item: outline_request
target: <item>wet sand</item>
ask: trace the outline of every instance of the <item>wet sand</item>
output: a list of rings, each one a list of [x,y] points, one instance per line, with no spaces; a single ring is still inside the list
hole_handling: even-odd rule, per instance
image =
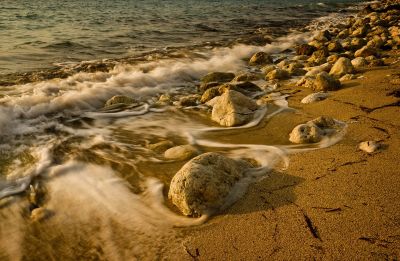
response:
[[[183,230],[184,238],[179,257],[170,257],[176,260],[183,258],[190,260],[326,260],[397,260],[400,256],[400,220],[398,215],[400,208],[400,182],[398,164],[400,157],[400,123],[399,118],[400,106],[388,106],[399,101],[398,97],[391,96],[390,93],[400,89],[400,85],[389,83],[400,73],[399,51],[392,51],[390,60],[398,63],[388,66],[363,70],[363,78],[345,82],[342,89],[332,93],[328,99],[311,104],[301,104],[300,100],[311,91],[304,89],[289,98],[289,106],[299,110],[278,115],[272,119],[276,127],[281,117],[290,117],[292,127],[301,122],[325,115],[344,121],[348,124],[347,134],[339,143],[328,148],[291,155],[289,169],[273,171],[267,178],[251,186],[247,195],[225,212],[212,218],[207,224]],[[382,141],[385,145],[380,151],[368,154],[358,149],[358,143],[369,140]],[[259,128],[259,137],[265,136],[268,130]],[[289,131],[282,127],[282,135],[288,135]]]

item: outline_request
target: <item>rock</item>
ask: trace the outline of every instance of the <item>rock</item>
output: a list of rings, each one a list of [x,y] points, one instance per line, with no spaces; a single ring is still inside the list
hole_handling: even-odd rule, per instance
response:
[[[51,216],[51,211],[47,210],[46,208],[40,207],[32,210],[31,213],[30,217],[32,221],[37,222],[43,221],[45,219]]]
[[[289,140],[294,143],[312,143],[319,142],[325,136],[334,132],[337,127],[340,126],[333,118],[329,117],[322,116],[303,124],[301,124],[295,127],[289,135]]]
[[[368,62],[367,61],[364,57],[358,57],[352,60],[351,61],[352,64],[354,68],[359,69],[357,68],[361,68],[367,66]]]
[[[320,42],[326,42],[331,39],[331,35],[330,35],[329,31],[325,30],[323,31],[318,32],[316,36],[315,35],[314,39]]]
[[[355,30],[353,31],[352,36],[358,37],[362,37],[366,36],[366,35],[370,29],[370,26],[364,25],[361,26]]]
[[[244,177],[247,169],[251,168],[250,164],[244,161],[231,159],[217,153],[210,152],[198,156],[187,163],[177,172],[171,181],[168,197],[172,202],[183,214],[188,216],[209,214],[214,211],[218,210],[222,207],[235,184]]]
[[[194,157],[198,155],[200,153],[199,152],[194,146],[190,145],[179,145],[181,146],[176,146],[168,149],[168,150],[165,151],[164,156],[166,159],[177,160],[186,160]]]
[[[259,75],[255,74],[248,73],[244,73],[239,75],[238,75],[231,81],[236,82],[244,82],[255,81],[260,80],[261,77]]]
[[[308,72],[302,68],[290,68],[288,71],[291,77],[292,76],[302,76],[306,74]]]
[[[296,49],[296,54],[299,55],[305,55],[307,56],[312,55],[313,52],[317,50],[316,47],[306,44],[303,44],[299,45]]]
[[[376,55],[377,53],[376,49],[368,46],[365,46],[355,52],[355,57],[367,57],[372,55]]]
[[[307,88],[312,89],[314,88],[314,84],[315,78],[311,76],[306,76],[302,77],[299,81],[297,81],[296,85],[298,86]]]
[[[348,58],[342,57],[338,59],[331,69],[329,73],[329,74],[334,76],[336,77],[340,77],[346,74],[350,74],[354,72],[354,68],[351,62]]]
[[[197,106],[198,104],[199,99],[200,99],[199,95],[189,95],[187,96],[181,97],[179,101],[179,105],[184,107],[193,106]]]
[[[378,150],[383,146],[379,143],[375,141],[364,141],[366,142],[361,142],[358,147],[359,147],[359,149],[365,152],[370,153],[376,152]]]
[[[308,56],[306,55],[297,55],[293,57],[292,60],[295,61],[304,61],[308,59]]]
[[[289,61],[287,60],[283,60],[276,64],[276,66],[281,69],[283,69],[283,68],[288,66],[289,65]]]
[[[236,76],[232,73],[220,72],[213,72],[209,73],[202,78],[201,81],[203,84],[213,82],[217,82],[222,83],[231,81]]]
[[[317,50],[323,47],[324,47],[324,43],[322,42],[320,42],[316,40],[313,40],[311,41],[307,44],[316,48],[316,50]]]
[[[270,72],[266,75],[266,80],[272,80],[276,79],[279,80],[288,79],[290,76],[288,72],[288,71],[281,69],[276,69]]]
[[[173,142],[171,141],[165,140],[156,143],[150,144],[147,147],[147,148],[155,152],[160,153],[164,152],[168,149],[174,146]]]
[[[266,75],[270,72],[276,69],[277,67],[274,65],[268,65],[263,67],[262,66],[261,71]]]
[[[228,90],[233,90],[239,92],[240,92],[245,95],[248,95],[253,92],[259,92],[263,90],[257,85],[251,82],[232,82],[230,83],[224,84],[219,87],[219,93],[221,94],[227,91]]]
[[[111,98],[105,103],[105,107],[108,107],[113,106],[117,104],[126,105],[130,105],[136,103],[136,100],[130,97],[122,95],[116,95]]]
[[[316,91],[330,91],[337,90],[341,87],[341,83],[333,77],[327,73],[326,72],[322,72],[317,75],[313,85],[313,87],[312,89]]]
[[[268,54],[264,52],[259,52],[255,54],[250,58],[249,65],[254,65],[252,66],[258,65],[260,66],[269,64],[273,63],[273,61],[272,57]]]
[[[328,63],[332,63],[332,64],[336,62],[340,57],[340,56],[336,54],[332,54],[334,55],[331,55],[327,57],[327,61]]]
[[[329,95],[328,93],[320,92],[316,93],[313,93],[307,96],[301,100],[301,103],[306,104],[308,104],[312,103],[326,99]]]
[[[219,90],[220,86],[215,86],[217,87],[213,87],[206,90],[201,97],[200,103],[205,103],[218,96],[222,94],[220,92]]]
[[[344,29],[344,30],[340,32],[337,36],[338,38],[343,39],[347,38],[349,35],[350,34],[348,29]]]
[[[328,50],[326,48],[322,48],[322,49],[315,51],[312,55],[308,60],[311,63],[317,64],[321,64],[326,62],[326,58],[329,54]]]
[[[356,50],[360,49],[361,48],[368,43],[367,42],[367,41],[362,38],[353,38],[350,43],[350,49],[355,51]]]
[[[315,76],[322,72],[323,70],[319,67],[315,67],[313,68],[304,75],[306,76]]]
[[[217,103],[213,107],[211,119],[223,126],[235,126],[243,124],[249,122],[253,117],[254,112],[258,109],[256,102],[239,92],[230,90],[226,92],[219,98]]]
[[[347,74],[343,76],[339,79],[342,83],[342,81],[347,81],[352,80],[358,78],[353,74]]]
[[[209,82],[207,83],[203,83],[199,86],[199,90],[202,94],[203,93],[208,89],[216,86],[218,86],[222,84],[219,82]]]
[[[333,42],[329,43],[327,47],[329,52],[339,52],[343,50],[343,48],[339,41],[331,41]]]
[[[380,49],[384,44],[384,42],[380,36],[374,36],[369,42],[368,40],[367,46],[370,47]]]
[[[171,104],[171,96],[167,94],[163,94],[159,97],[158,101],[159,103],[164,104]]]

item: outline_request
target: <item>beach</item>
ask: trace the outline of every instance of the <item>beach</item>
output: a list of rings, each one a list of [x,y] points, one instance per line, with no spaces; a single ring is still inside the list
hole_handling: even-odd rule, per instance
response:
[[[399,1],[380,1],[366,4],[342,13],[315,19],[303,29],[270,39],[268,33],[258,33],[248,41],[202,49],[186,48],[163,53],[156,52],[132,58],[119,58],[86,62],[24,73],[6,73],[0,79],[2,89],[0,100],[0,171],[0,260],[339,260],[397,260],[400,255],[400,199],[397,163],[400,156],[399,118],[400,74]]]

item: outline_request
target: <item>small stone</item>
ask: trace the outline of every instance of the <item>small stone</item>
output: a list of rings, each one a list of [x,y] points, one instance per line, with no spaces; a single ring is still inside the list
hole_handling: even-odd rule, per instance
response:
[[[117,104],[130,105],[136,103],[136,100],[130,97],[122,95],[116,95],[111,98],[105,103],[105,107],[109,107]]]
[[[337,90],[341,87],[341,83],[333,77],[327,73],[326,72],[322,72],[318,74],[314,82],[313,89],[313,90],[318,91],[330,91]]]
[[[231,73],[223,72],[211,72],[204,76],[201,80],[202,83],[218,82],[221,83],[228,82],[235,78],[235,74]]]
[[[37,222],[43,221],[45,219],[51,216],[51,212],[45,208],[41,207],[38,208],[36,208],[31,211],[31,215],[30,217],[32,221]]]
[[[154,151],[154,152],[161,153],[174,146],[173,142],[168,140],[164,140],[156,143],[150,144],[147,147],[147,148]]]
[[[354,74],[347,74],[343,76],[339,79],[342,83],[342,81],[346,81],[353,80],[357,78]]]
[[[364,141],[366,142],[361,142],[359,145],[359,149],[365,152],[370,153],[376,152],[376,151],[380,149],[382,145],[379,143],[375,141]]]
[[[289,135],[289,141],[293,143],[313,143],[318,142],[322,139],[323,135],[323,131],[314,124],[310,124],[308,123],[306,124],[302,124],[295,127]]]
[[[290,77],[290,73],[289,75],[288,71],[281,69],[276,69],[270,72],[266,75],[266,80],[275,80],[273,79],[281,80],[288,79]]]
[[[340,58],[339,58],[333,66],[329,73],[329,74],[334,76],[336,77],[340,77],[346,74],[350,74],[354,72],[354,68],[351,62],[348,58],[342,57]]]
[[[258,65],[260,66],[269,64],[273,63],[273,61],[272,57],[268,54],[264,52],[259,52],[255,54],[250,58],[249,65]]]
[[[193,106],[197,106],[199,98],[199,95],[189,95],[187,96],[181,97],[179,101],[179,105],[184,107]]]
[[[194,146],[190,145],[179,145],[181,146],[172,147],[165,151],[164,156],[166,159],[175,160],[186,160],[194,157],[198,155],[200,153],[199,152]]]
[[[367,60],[363,57],[358,57],[352,60],[351,61],[352,64],[355,69],[356,67],[356,69],[364,67],[368,65],[368,64]]]
[[[357,57],[367,57],[372,55],[376,55],[377,53],[376,49],[368,46],[365,46],[355,52],[354,56]]]
[[[323,100],[330,96],[328,95],[330,94],[323,92],[319,92],[317,93],[313,93],[305,97],[301,100],[301,103],[306,104],[308,104]]]

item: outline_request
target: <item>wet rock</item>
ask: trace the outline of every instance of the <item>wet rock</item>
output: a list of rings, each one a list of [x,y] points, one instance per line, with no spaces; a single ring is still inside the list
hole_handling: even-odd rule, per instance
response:
[[[343,48],[339,41],[334,41],[330,43],[329,43],[327,47],[329,52],[339,52],[343,50]]]
[[[222,94],[220,92],[219,90],[219,86],[215,86],[217,87],[213,87],[206,90],[201,97],[200,103],[205,103],[218,96]]]
[[[308,56],[306,55],[297,55],[293,57],[292,60],[295,61],[304,61],[308,59]]]
[[[339,81],[327,73],[326,72],[322,72],[317,75],[313,85],[313,87],[312,89],[316,91],[329,91],[338,90],[341,86],[341,85],[340,81]]]
[[[261,76],[257,74],[247,73],[243,73],[241,74],[236,76],[232,81],[235,82],[247,82],[260,80]]]
[[[303,44],[299,45],[296,49],[296,54],[299,55],[305,55],[307,56],[312,55],[313,52],[317,50],[317,48],[313,46],[306,44]]]
[[[210,73],[209,73],[202,78],[201,81],[203,84],[213,82],[217,82],[222,83],[231,81],[235,76],[236,75],[232,73],[222,72],[212,72]]]
[[[261,69],[262,72],[266,75],[270,72],[276,69],[277,67],[274,65],[269,65],[265,66],[262,68]]]
[[[361,142],[359,145],[359,149],[363,151],[368,153],[372,153],[378,151],[382,146],[381,144],[375,141],[364,141],[366,142]]]
[[[164,156],[166,159],[175,160],[186,160],[194,157],[198,155],[200,153],[199,152],[194,146],[190,145],[179,145],[181,146],[176,146],[168,149],[168,150],[165,151]]]
[[[324,30],[317,33],[317,35],[313,38],[316,40],[320,42],[326,42],[331,39],[331,35],[329,31],[328,30]]]
[[[336,54],[332,54],[334,55],[331,55],[327,57],[327,61],[328,63],[332,63],[332,64],[336,62],[340,57],[340,56]]]
[[[347,38],[350,34],[348,29],[345,29],[341,31],[337,36],[338,38],[343,39]]]
[[[354,72],[354,68],[351,62],[348,58],[342,57],[338,59],[331,69],[329,73],[329,74],[334,76],[336,77],[340,77],[346,74],[350,74]]]
[[[223,126],[235,126],[243,124],[249,122],[253,117],[254,112],[258,109],[258,107],[255,101],[247,97],[241,93],[235,91],[229,90],[222,95],[218,100],[218,102],[213,106],[211,119]]]
[[[355,52],[355,57],[367,57],[372,55],[376,55],[377,53],[376,49],[368,46],[365,46]]]
[[[273,61],[272,57],[268,54],[264,52],[259,52],[255,54],[250,58],[249,65],[253,65],[253,66],[257,65],[260,66],[269,64],[273,63]]]
[[[245,81],[247,82],[233,82],[221,85],[219,88],[219,93],[221,94],[227,91],[228,90],[233,90],[239,92],[240,92],[245,95],[248,95],[254,92],[259,92],[263,90],[257,85],[251,82]]]
[[[51,216],[51,211],[45,208],[41,207],[32,209],[30,217],[32,221],[36,222],[40,222]]]
[[[380,48],[385,44],[381,37],[379,36],[374,36],[369,42],[368,40],[367,46],[370,47],[379,49]]]
[[[164,152],[168,149],[174,146],[173,142],[168,140],[164,140],[156,143],[150,144],[147,147],[147,148],[155,152],[160,153]]]
[[[352,60],[351,61],[352,64],[355,69],[356,67],[356,69],[364,67],[368,65],[368,64],[367,60],[363,57],[358,57]]]
[[[203,93],[208,89],[216,86],[218,86],[222,84],[219,82],[209,82],[207,83],[203,83],[199,86],[199,90],[202,94]]]
[[[366,36],[366,35],[369,31],[370,30],[370,26],[368,25],[363,25],[361,26],[355,30],[353,31],[352,36],[358,37],[362,37]]]
[[[352,80],[358,78],[353,74],[347,74],[343,76],[339,79],[341,82],[346,81]]]
[[[171,96],[167,94],[163,94],[159,96],[158,102],[161,104],[171,104]]]
[[[305,97],[301,100],[301,103],[306,104],[308,104],[323,100],[330,96],[328,95],[330,94],[323,92],[319,92],[317,93],[313,93]]]
[[[321,64],[326,62],[327,61],[326,58],[329,54],[327,48],[321,48],[313,53],[312,55],[308,60],[308,62],[316,64]]]
[[[367,43],[367,41],[365,39],[361,38],[353,38],[350,43],[350,49],[354,51],[359,49],[366,45]]]
[[[130,97],[122,95],[116,95],[111,98],[105,103],[105,107],[108,107],[113,106],[118,104],[125,105],[130,105],[136,103],[136,100]]]
[[[293,143],[313,143],[321,141],[324,136],[334,133],[336,128],[337,128],[341,125],[331,117],[322,116],[303,124],[301,124],[295,127],[289,135],[289,140]]]
[[[228,196],[231,192],[234,186],[239,180],[243,178],[247,169],[251,168],[250,164],[244,161],[231,159],[217,153],[210,152],[198,156],[187,163],[177,172],[171,181],[168,197],[172,202],[183,214],[188,216],[208,214],[220,209],[224,204]]]
[[[289,72],[283,69],[276,69],[270,72],[266,75],[266,80],[276,80],[274,79],[281,80],[288,79],[290,76]]]
[[[181,97],[179,101],[179,105],[184,107],[193,106],[197,106],[198,104],[199,99],[200,101],[200,96],[198,95],[189,95],[187,96]]]

